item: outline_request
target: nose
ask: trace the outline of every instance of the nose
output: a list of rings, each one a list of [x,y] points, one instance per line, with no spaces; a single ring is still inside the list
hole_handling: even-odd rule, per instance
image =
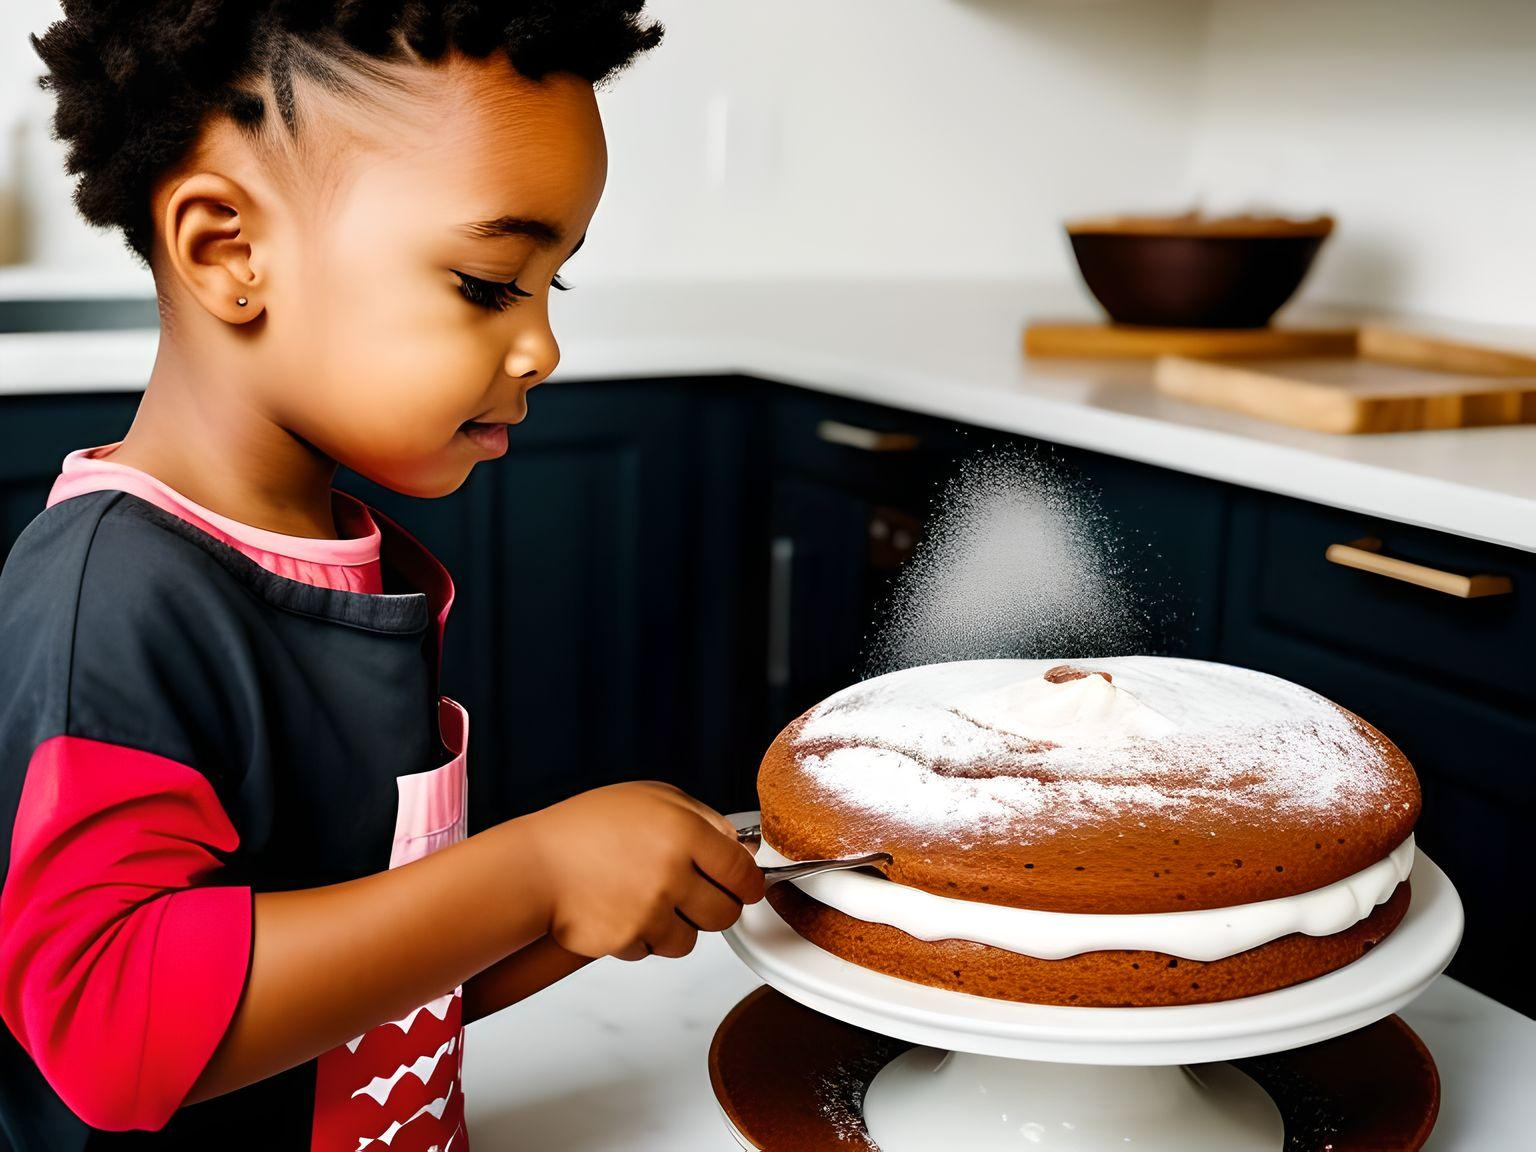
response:
[[[547,378],[554,370],[560,360],[560,350],[546,317],[541,317],[536,321],[519,326],[504,357],[503,368],[507,375],[532,387]]]

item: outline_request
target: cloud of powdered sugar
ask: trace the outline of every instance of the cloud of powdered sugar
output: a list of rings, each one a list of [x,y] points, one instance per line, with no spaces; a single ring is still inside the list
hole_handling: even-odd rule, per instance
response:
[[[867,677],[915,665],[965,659],[1109,656],[1141,650],[1150,642],[1158,609],[1130,582],[1120,529],[1103,513],[1093,489],[1049,460],[1008,447],[971,457],[945,486],[926,525],[922,542],[898,575],[866,647]]]

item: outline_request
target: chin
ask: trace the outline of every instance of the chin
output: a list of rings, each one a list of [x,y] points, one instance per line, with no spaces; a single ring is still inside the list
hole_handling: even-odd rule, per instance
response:
[[[395,493],[418,498],[433,499],[449,495],[456,491],[464,484],[473,468],[474,461],[437,459],[424,466],[407,470],[378,468],[366,469],[353,466],[354,470],[369,480]]]
[[[432,478],[432,483],[425,483],[417,490],[406,492],[405,494],[432,499],[449,496],[463,486],[473,469],[473,464],[467,468],[460,467]]]

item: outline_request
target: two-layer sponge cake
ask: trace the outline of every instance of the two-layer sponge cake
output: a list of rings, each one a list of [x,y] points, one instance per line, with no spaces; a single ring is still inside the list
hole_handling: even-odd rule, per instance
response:
[[[908,980],[1006,1000],[1086,1006],[1143,1006],[1228,1000],[1299,983],[1350,963],[1393,930],[1406,912],[1420,794],[1414,770],[1392,743],[1366,722],[1311,691],[1272,676],[1216,663],[1151,656],[1073,661],[982,660],[923,666],[864,681],[832,696],[790,724],[767,751],[758,779],[765,852],[799,860],[884,850],[893,856],[888,879],[861,872],[830,873],[770,889],[769,902],[801,935],[846,960]]]

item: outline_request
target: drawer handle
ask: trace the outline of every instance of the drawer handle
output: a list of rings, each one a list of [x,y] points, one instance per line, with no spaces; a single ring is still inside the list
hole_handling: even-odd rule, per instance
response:
[[[1510,594],[1513,590],[1511,579],[1502,576],[1482,575],[1466,576],[1412,563],[1380,554],[1382,543],[1379,539],[1367,537],[1344,544],[1330,544],[1324,555],[1329,562],[1379,575],[1462,598],[1477,598]]]
[[[920,438],[914,434],[898,432],[885,432],[831,420],[823,420],[817,425],[816,434],[822,441],[868,452],[884,453],[913,451],[920,446]]]
[[[784,688],[791,682],[793,589],[795,542],[792,537],[776,537],[771,541],[770,558],[766,681],[771,688]]]

